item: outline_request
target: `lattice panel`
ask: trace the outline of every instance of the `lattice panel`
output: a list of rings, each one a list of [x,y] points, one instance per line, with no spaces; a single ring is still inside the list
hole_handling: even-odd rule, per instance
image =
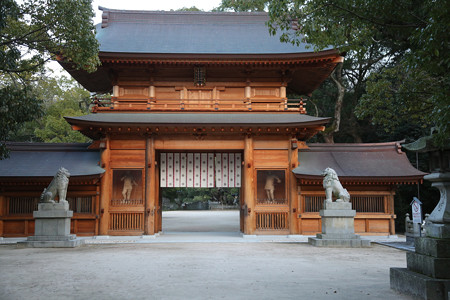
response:
[[[111,213],[110,218],[109,229],[116,231],[142,231],[144,227],[144,213]]]
[[[289,214],[286,212],[259,212],[257,213],[256,214],[256,229],[259,230],[285,230],[289,229],[288,218]]]

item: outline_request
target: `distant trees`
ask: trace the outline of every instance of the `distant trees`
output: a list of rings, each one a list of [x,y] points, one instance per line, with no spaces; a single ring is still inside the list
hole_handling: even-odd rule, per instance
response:
[[[79,1],[28,0],[17,2],[12,0],[2,0],[0,8],[0,117],[1,121],[0,134],[0,159],[6,157],[8,152],[4,143],[25,122],[31,121],[43,114],[44,109],[42,100],[37,93],[37,82],[44,71],[44,63],[52,59],[61,59],[72,64],[74,68],[84,69],[88,71],[94,71],[99,63],[98,54],[98,43],[95,37],[92,19],[93,13],[90,0]]]
[[[187,203],[208,201],[212,201],[217,202],[224,205],[234,205],[235,198],[239,197],[239,188],[162,188],[162,197],[169,199],[173,203],[177,204],[181,208],[183,203]]]

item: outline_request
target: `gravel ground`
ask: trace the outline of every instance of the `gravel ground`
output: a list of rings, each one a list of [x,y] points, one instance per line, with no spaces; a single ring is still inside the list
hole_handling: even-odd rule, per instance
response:
[[[179,243],[87,245],[73,249],[54,249],[32,248],[18,249],[13,245],[0,245],[0,299],[272,299],[410,299],[391,290],[389,286],[389,267],[406,267],[406,256],[404,251],[379,245],[368,248],[353,249],[317,248],[304,243]]]

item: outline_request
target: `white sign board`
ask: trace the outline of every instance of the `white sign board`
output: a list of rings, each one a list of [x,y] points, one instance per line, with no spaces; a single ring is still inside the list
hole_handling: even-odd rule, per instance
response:
[[[413,223],[422,223],[422,217],[421,204],[417,201],[413,201],[412,205],[412,209]]]

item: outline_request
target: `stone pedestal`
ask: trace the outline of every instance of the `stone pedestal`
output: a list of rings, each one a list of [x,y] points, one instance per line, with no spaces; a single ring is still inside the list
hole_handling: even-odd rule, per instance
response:
[[[391,268],[390,273],[390,280],[391,288],[403,293],[412,295],[420,299],[444,299],[448,300],[450,297],[450,213],[449,209],[450,177],[450,173],[435,173],[425,176],[425,179],[432,181],[432,185],[438,188],[441,192],[441,197],[440,201],[428,219],[428,222],[425,227],[426,233],[426,237],[420,237],[415,239],[415,252],[407,253],[407,268]]]
[[[361,239],[359,235],[355,235],[354,230],[354,218],[356,214],[356,211],[351,209],[351,202],[344,202],[340,201],[332,202],[325,201],[324,204],[323,210],[320,210],[320,215],[322,219],[322,233],[313,238],[308,239],[309,244],[320,247],[345,247],[349,248],[358,247],[370,247],[370,241]]]
[[[81,245],[82,241],[76,238],[76,235],[70,233],[71,218],[73,215],[73,211],[70,211],[68,201],[57,203],[38,203],[38,211],[33,211],[33,216],[35,219],[35,235],[28,237],[26,241],[17,244],[20,247],[39,247],[43,248],[64,247],[76,247]]]

